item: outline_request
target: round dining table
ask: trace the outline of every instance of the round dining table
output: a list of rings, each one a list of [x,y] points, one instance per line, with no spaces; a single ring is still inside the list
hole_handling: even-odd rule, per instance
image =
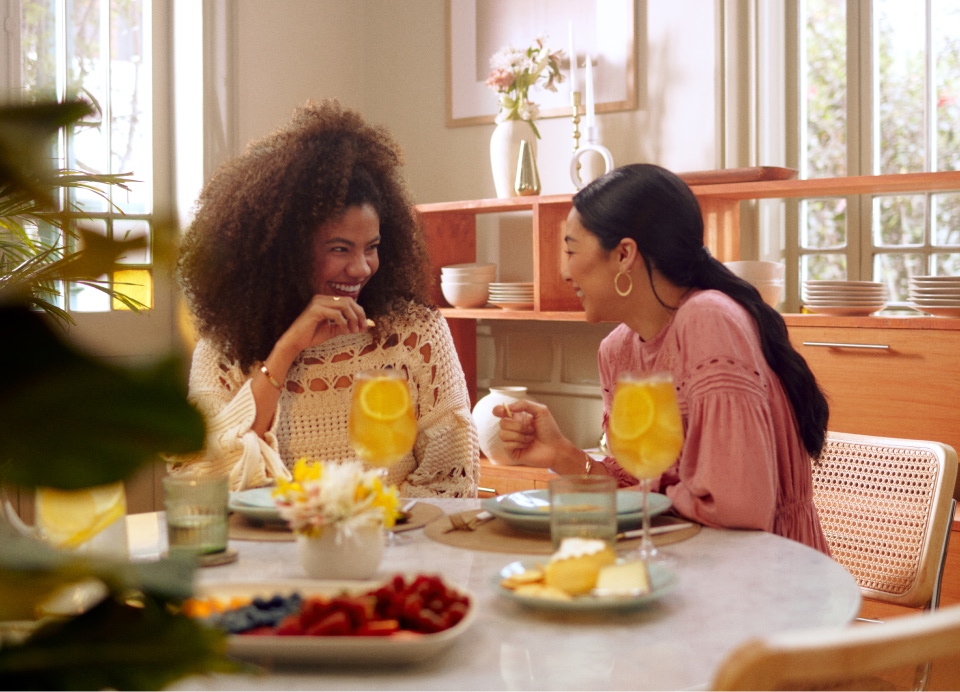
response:
[[[706,688],[719,664],[733,649],[748,639],[801,628],[848,625],[858,612],[861,592],[852,576],[830,557],[797,542],[760,531],[703,529],[691,538],[663,548],[677,582],[666,594],[640,607],[621,611],[561,611],[532,608],[498,593],[498,574],[508,564],[532,556],[455,547],[429,538],[422,529],[399,534],[388,544],[377,576],[386,578],[394,574],[439,574],[446,582],[472,593],[477,615],[469,628],[446,648],[430,658],[410,664],[367,661],[345,665],[317,664],[309,661],[269,665],[260,674],[193,676],[179,680],[171,689],[290,690],[625,690]],[[198,586],[236,585],[248,582],[281,582],[305,579],[294,542],[231,540],[230,548],[239,552],[236,562],[196,570]],[[153,513],[130,528],[130,540],[142,559],[165,548],[162,513]],[[427,500],[448,514],[480,508],[480,500]]]

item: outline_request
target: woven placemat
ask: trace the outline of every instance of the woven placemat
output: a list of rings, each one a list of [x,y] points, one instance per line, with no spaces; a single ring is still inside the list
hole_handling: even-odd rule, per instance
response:
[[[234,540],[265,541],[295,541],[295,536],[285,523],[255,523],[236,513],[232,513],[229,518],[228,537]],[[437,506],[424,502],[418,502],[409,510],[410,518],[405,522],[394,527],[391,531],[398,533],[422,528],[435,519],[444,516],[444,512]]]
[[[518,530],[498,518],[479,524],[473,531],[463,530],[446,531],[452,526],[449,516],[445,515],[429,523],[424,530],[426,536],[435,541],[456,547],[493,552],[546,555],[551,554],[553,550],[549,532],[537,532]],[[693,524],[688,528],[653,536],[654,543],[658,546],[674,543],[689,539],[698,533],[701,527],[697,524]],[[678,517],[660,515],[651,519],[651,527],[662,526],[667,524],[688,523],[688,520]],[[617,550],[631,550],[640,546],[640,538],[619,540],[617,544]],[[460,512],[463,519],[468,521],[482,510]]]

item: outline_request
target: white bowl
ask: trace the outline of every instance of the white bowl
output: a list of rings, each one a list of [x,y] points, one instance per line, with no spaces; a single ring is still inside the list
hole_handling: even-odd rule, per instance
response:
[[[783,280],[785,271],[785,265],[779,262],[765,261],[731,261],[723,263],[733,273],[739,277],[748,281],[755,280]]]
[[[784,291],[784,283],[781,281],[778,282],[772,281],[752,283],[757,289],[765,303],[775,308],[781,302]]]
[[[444,297],[452,306],[459,308],[472,308],[483,307],[487,302],[489,294],[489,282],[450,282],[441,280],[441,290]]]
[[[456,280],[467,280],[467,278],[483,278],[491,281],[496,278],[496,264],[474,264],[452,265],[441,267],[441,277]]]

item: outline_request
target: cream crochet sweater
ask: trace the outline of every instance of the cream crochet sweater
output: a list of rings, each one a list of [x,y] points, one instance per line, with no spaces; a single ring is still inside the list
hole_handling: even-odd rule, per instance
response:
[[[251,429],[256,411],[250,385],[250,375],[223,357],[210,341],[200,339],[194,351],[188,395],[207,420],[207,445],[203,454],[171,459],[170,471],[201,475],[229,475],[233,491],[267,485],[277,476],[290,477],[289,469],[298,459],[341,460],[356,458],[346,432],[354,372],[391,367],[407,373],[418,422],[418,436],[413,452],[388,470],[387,482],[397,485],[402,497],[476,497],[479,473],[479,447],[464,376],[446,321],[436,311],[413,305],[405,317],[396,321],[395,331],[375,345],[369,333],[341,336],[303,351],[283,378],[283,388],[271,427],[262,439]]]

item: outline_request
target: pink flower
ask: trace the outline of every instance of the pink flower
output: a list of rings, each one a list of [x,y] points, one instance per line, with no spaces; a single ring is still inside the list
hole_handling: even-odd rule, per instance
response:
[[[504,69],[495,69],[489,75],[484,85],[492,88],[499,93],[507,93],[513,88],[516,81],[515,74]]]

